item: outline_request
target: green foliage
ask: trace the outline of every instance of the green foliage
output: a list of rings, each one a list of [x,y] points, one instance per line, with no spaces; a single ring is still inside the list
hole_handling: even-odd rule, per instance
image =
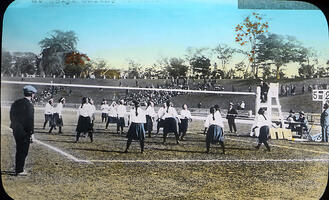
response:
[[[190,65],[193,71],[193,74],[197,76],[209,76],[210,74],[210,68],[211,64],[210,63],[210,59],[204,56],[197,56],[192,58],[191,58],[189,62],[190,62]]]
[[[166,68],[169,74],[169,76],[176,77],[185,77],[187,73],[189,67],[184,64],[184,60],[180,58],[172,58],[169,60],[169,64]]]

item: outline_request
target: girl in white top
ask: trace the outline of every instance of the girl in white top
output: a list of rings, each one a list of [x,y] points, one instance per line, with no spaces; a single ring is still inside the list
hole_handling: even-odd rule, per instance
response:
[[[187,106],[188,105],[184,104],[182,106],[183,109],[180,112],[180,117],[179,115],[181,123],[179,123],[179,135],[182,137],[179,139],[184,140],[184,135],[185,137],[188,127],[188,125],[189,121],[193,121],[192,120],[191,116],[192,117],[190,112],[187,108]]]
[[[54,110],[53,103],[53,99],[49,99],[48,103],[46,104],[44,113],[45,115],[45,121],[43,127],[44,130],[47,123],[48,122],[49,122],[49,126],[51,126],[53,122],[53,114]]]
[[[178,115],[176,109],[173,107],[172,106],[171,102],[168,100],[166,103],[166,107],[167,107],[162,117],[165,119],[164,122],[163,139],[163,143],[167,142],[166,141],[167,134],[172,132],[175,134],[176,142],[178,145],[179,143],[179,135],[177,130],[178,122],[180,123],[180,118],[179,120]]]
[[[105,120],[105,122],[107,121],[109,106],[107,103],[107,102],[104,98],[103,101],[101,105],[101,109],[102,115],[101,114],[102,120],[102,124]]]
[[[207,116],[205,124],[208,129],[206,137],[206,146],[207,150],[206,153],[209,153],[210,145],[210,143],[214,144],[218,142],[221,146],[223,151],[223,154],[225,154],[224,139],[224,133],[223,129],[224,127],[223,120],[221,116],[220,111],[215,109],[216,108],[212,107],[210,109],[210,114]]]
[[[119,105],[117,107],[117,132],[119,135],[119,130],[121,131],[120,134],[123,134],[123,129],[125,125],[125,122],[124,117],[126,113],[126,106],[124,104],[124,100],[120,100]]]
[[[117,123],[117,108],[116,110],[117,105],[115,101],[114,100],[110,106],[109,105],[108,115],[108,119],[106,124],[106,128],[104,129],[107,129],[110,122],[111,123]]]
[[[149,101],[147,104],[146,111],[145,110],[146,116],[146,123],[144,125],[145,131],[149,132],[148,133],[148,137],[151,137],[151,133],[153,129],[153,124],[154,118],[155,118],[157,114],[155,113],[154,106],[153,102]]]
[[[158,116],[157,123],[158,121],[157,126],[157,130],[156,134],[158,134],[161,127],[164,127],[164,120],[163,116],[166,109],[166,103],[163,103],[165,104],[161,107],[159,109],[157,114]]]
[[[258,116],[255,120],[252,130],[254,133],[255,129],[259,128],[259,130],[258,145],[254,148],[259,149],[263,142],[268,151],[270,151],[270,148],[267,142],[269,136],[269,132],[270,128],[272,125],[271,121],[265,115],[265,110],[261,108],[260,108],[258,112]]]
[[[144,150],[144,142],[145,136],[144,123],[146,123],[146,118],[145,111],[140,108],[139,102],[135,101],[134,102],[134,108],[130,110],[130,119],[129,121],[131,122],[129,128],[127,135],[128,140],[127,141],[126,150],[123,152],[127,153],[130,145],[131,145],[132,140],[140,140],[141,152],[142,154]]]
[[[77,115],[78,113],[78,123],[76,129],[77,134],[76,135],[76,140],[75,142],[77,143],[79,139],[81,133],[86,134],[88,131],[91,142],[93,142],[92,132],[91,134],[90,131],[92,124],[92,118],[94,110],[93,109],[92,105],[89,103],[88,104],[88,99],[87,97],[83,97],[82,99],[82,103],[78,110]]]
[[[61,134],[62,132],[63,121],[62,116],[63,105],[65,104],[65,98],[63,97],[62,96],[59,100],[59,102],[56,107],[55,107],[53,116],[54,122],[53,127],[52,125],[49,131],[50,134],[54,127],[57,126],[59,127],[59,132],[57,133]]]

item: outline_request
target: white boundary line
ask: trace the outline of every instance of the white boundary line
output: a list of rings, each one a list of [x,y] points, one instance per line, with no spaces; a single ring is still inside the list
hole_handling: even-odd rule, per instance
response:
[[[206,160],[200,159],[186,160],[175,159],[171,160],[90,160],[91,162],[96,163],[195,163],[199,162],[204,163],[225,162],[237,162],[250,163],[269,162],[329,162],[329,159],[276,159],[278,160],[273,159],[269,159],[251,160],[238,159],[234,160],[216,159]]]
[[[313,150],[300,148],[285,146],[281,145],[271,144],[271,146],[274,146],[284,148],[297,150],[306,151],[314,153],[323,154],[329,155],[329,152],[325,152]],[[246,141],[237,139],[227,138],[228,140],[239,141],[239,142],[252,143],[256,144],[259,142]]]
[[[230,94],[249,95],[256,95],[256,93],[248,92],[238,92],[220,91],[216,91],[196,90],[192,90],[176,89],[172,89],[152,88],[143,88],[131,87],[111,86],[97,85],[93,85],[73,84],[69,84],[55,83],[35,82],[14,81],[1,81],[1,83],[16,84],[20,84],[27,85],[25,84],[38,85],[48,85],[57,86],[74,87],[91,88],[95,88],[100,89],[98,88],[109,89],[121,89],[138,90],[142,90],[161,91],[182,92],[189,93],[198,93],[217,94]]]

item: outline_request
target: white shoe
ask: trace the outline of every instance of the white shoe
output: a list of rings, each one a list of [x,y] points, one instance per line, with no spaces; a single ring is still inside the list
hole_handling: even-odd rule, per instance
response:
[[[23,172],[17,173],[14,175],[19,176],[27,176],[29,173],[28,172],[24,170]]]

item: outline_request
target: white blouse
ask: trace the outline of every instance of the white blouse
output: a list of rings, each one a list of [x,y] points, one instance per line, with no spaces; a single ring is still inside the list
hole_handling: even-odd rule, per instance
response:
[[[184,110],[184,109],[180,111],[180,118],[182,119],[186,119],[184,118],[190,119],[192,117],[190,111],[188,110]]]
[[[272,124],[268,117],[261,115],[256,115],[253,127],[254,127],[258,126],[256,127],[261,128],[263,126],[267,126],[271,127],[271,123]],[[266,117],[266,119],[264,118]]]
[[[58,103],[55,109],[54,108],[54,113],[58,113],[60,117],[62,115],[63,105],[62,103]]]
[[[48,103],[47,103],[45,107],[45,112],[43,113],[49,115],[53,114],[54,110],[54,107]]]
[[[145,114],[150,116],[151,117],[156,117],[157,114],[156,113],[154,109],[154,107],[150,106],[146,109]]]
[[[206,126],[204,127],[208,127],[212,125],[217,125],[223,128],[224,130],[224,125],[223,120],[219,112],[215,112],[214,117],[215,117],[215,121],[213,118],[213,114],[209,114],[207,117],[204,125]]]
[[[109,105],[108,104],[105,104],[101,105],[101,112],[104,113],[108,113],[109,107]]]
[[[112,106],[109,106],[108,115],[111,117],[117,117],[117,112],[116,107]]]
[[[175,118],[179,115],[178,114],[175,108],[171,107],[169,107],[169,110],[168,108],[166,109],[164,109],[164,113],[163,117],[164,119],[169,118]],[[168,110],[168,112],[166,111]]]
[[[119,118],[121,117],[125,117],[124,116],[126,112],[126,107],[123,105],[118,105],[117,108],[117,114]]]
[[[133,107],[130,111],[130,122],[133,123],[146,123],[146,118],[145,111],[138,107],[137,110],[138,115],[136,117],[136,109],[134,108]]]
[[[84,103],[82,107],[80,106],[78,110],[78,116],[88,117],[92,117],[93,113],[94,113],[93,106],[91,104],[87,103]]]
[[[160,119],[164,119],[163,116],[164,116],[165,108],[164,107],[160,107],[158,111],[158,118]]]

